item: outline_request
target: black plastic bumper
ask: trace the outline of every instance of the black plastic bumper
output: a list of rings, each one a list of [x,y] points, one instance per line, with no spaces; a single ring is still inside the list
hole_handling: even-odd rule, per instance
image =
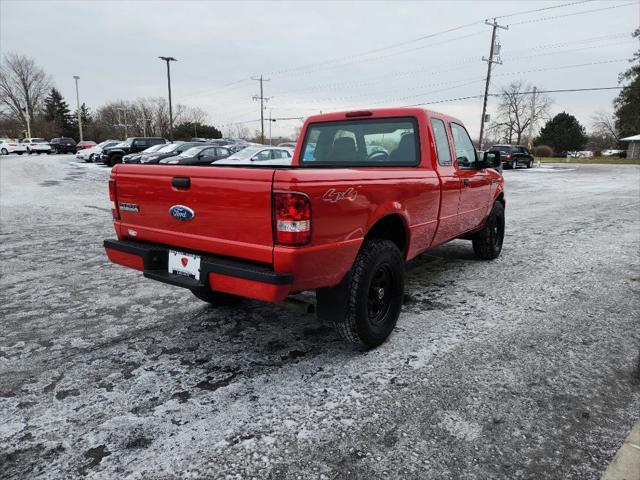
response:
[[[214,273],[274,285],[289,285],[293,283],[293,276],[290,274],[274,272],[269,266],[253,262],[235,259],[193,250],[159,244],[128,240],[106,239],[103,247],[142,257],[144,268],[143,273],[145,277],[173,285],[191,289],[207,288],[209,273]],[[168,250],[174,250],[199,255],[201,259],[200,270],[200,280],[174,274],[168,272]]]

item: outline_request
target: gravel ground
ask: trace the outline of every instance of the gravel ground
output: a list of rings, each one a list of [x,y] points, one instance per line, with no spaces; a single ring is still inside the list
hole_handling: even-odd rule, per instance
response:
[[[469,241],[456,241],[428,252],[409,266],[405,306],[395,332],[381,348],[365,353],[355,351],[312,315],[293,314],[276,305],[247,301],[237,307],[212,309],[183,290],[144,279],[140,274],[108,263],[101,246],[103,238],[113,238],[106,183],[108,168],[76,162],[72,156],[0,157],[0,266],[0,479],[17,478],[325,478],[376,479],[599,478],[640,414],[640,166],[578,165],[507,171],[507,234],[502,256],[492,263],[475,260]]]

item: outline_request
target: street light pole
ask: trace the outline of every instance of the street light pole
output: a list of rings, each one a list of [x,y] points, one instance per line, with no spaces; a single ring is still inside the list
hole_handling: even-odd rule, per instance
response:
[[[80,77],[78,76],[72,76],[75,80],[76,91],[77,101],[77,114],[78,118],[79,132],[80,142],[84,141],[83,140],[83,134],[82,123],[80,105],[79,96],[78,81]]]
[[[170,61],[178,61],[173,57],[169,57],[159,56],[160,59],[166,62],[167,70],[168,91],[169,107],[169,121],[170,119],[169,131],[170,141],[173,142],[173,127],[172,104],[171,88],[170,71]]]

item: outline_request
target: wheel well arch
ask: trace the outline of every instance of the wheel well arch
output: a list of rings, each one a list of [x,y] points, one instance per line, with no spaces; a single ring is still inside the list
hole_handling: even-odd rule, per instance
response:
[[[406,256],[408,245],[409,236],[407,227],[403,217],[398,214],[389,214],[377,220],[370,228],[365,236],[365,241],[372,239],[382,239],[389,240],[396,244],[404,256]]]
[[[502,203],[503,207],[505,206],[504,193],[505,192],[500,192],[498,196],[496,197],[495,201]]]

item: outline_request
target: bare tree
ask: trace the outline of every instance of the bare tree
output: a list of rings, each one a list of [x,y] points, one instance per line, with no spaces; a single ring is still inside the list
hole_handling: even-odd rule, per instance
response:
[[[209,115],[202,109],[198,107],[185,107],[185,110],[180,119],[181,122],[189,122],[197,124],[205,124],[208,120]]]
[[[40,110],[43,101],[51,86],[50,76],[41,68],[36,65],[34,60],[22,55],[10,53],[5,55],[0,70],[0,106],[10,115],[19,120],[26,130],[27,124],[26,112],[22,109],[27,109],[32,118],[35,113]]]
[[[616,144],[619,139],[619,133],[615,125],[615,119],[612,113],[608,113],[603,111],[599,111],[592,116],[592,129],[594,134],[600,137],[608,137],[613,139]]]
[[[500,99],[495,120],[489,125],[489,133],[504,142],[511,144],[521,144],[524,136],[533,122],[533,132],[540,120],[547,117],[552,101],[549,97],[543,94],[536,95],[532,113],[532,92],[533,87],[526,85],[521,81],[516,81],[501,90]]]

